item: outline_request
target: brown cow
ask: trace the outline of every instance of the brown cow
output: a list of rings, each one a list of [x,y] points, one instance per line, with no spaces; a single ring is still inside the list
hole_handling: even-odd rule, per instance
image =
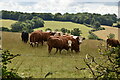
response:
[[[56,34],[52,32],[43,32],[39,30],[37,31],[35,31],[31,33],[30,38],[30,45],[34,46],[32,45],[36,46],[35,45],[39,46],[38,45],[40,42],[43,46],[43,42],[46,41],[47,41],[47,40],[50,36]]]
[[[79,46],[82,42],[82,41],[86,39],[80,36],[67,36],[68,40],[71,40],[72,42],[71,51],[75,50],[73,51],[77,52],[81,52],[80,51],[79,48],[80,50]]]
[[[31,33],[30,38],[30,44],[32,47],[36,45],[38,46],[39,42],[40,43],[43,45],[42,32],[40,31],[35,31]]]
[[[73,38],[73,36],[51,36],[48,41],[48,48],[49,54],[51,52],[52,48],[56,48],[56,52],[55,52],[56,54],[59,48],[60,52],[60,54],[63,49],[64,49],[68,51],[70,47],[72,52],[74,50],[76,51],[74,52],[79,52],[79,43],[80,45],[79,41],[79,37],[75,38],[77,39]]]
[[[49,54],[51,52],[52,48],[56,48],[56,52],[55,52],[56,54],[59,49],[60,52],[60,54],[63,49],[64,49],[68,51],[69,50],[69,46],[67,40],[67,38],[66,37],[58,36],[52,36],[48,39],[47,44],[48,44],[48,48]]]
[[[115,47],[120,46],[120,42],[118,40],[112,39],[107,39],[107,49],[108,47],[108,46]]]

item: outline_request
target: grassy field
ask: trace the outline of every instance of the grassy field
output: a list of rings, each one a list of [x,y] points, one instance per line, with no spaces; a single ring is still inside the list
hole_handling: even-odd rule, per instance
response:
[[[0,24],[1,26],[0,27],[5,27],[9,28],[10,30],[11,26],[10,28],[11,24],[12,24],[18,21],[12,20],[7,19],[9,20],[6,19],[2,19],[0,20]]]
[[[69,30],[72,30],[74,28],[80,28],[80,29],[82,32],[82,36],[86,37],[87,38],[89,34],[88,31],[92,29],[92,28],[87,27],[84,25],[70,22],[66,22],[54,21],[44,21],[45,23],[45,27],[41,28],[33,29],[36,30],[46,30],[44,29],[49,28],[53,30],[58,29],[65,28]]]
[[[115,34],[115,39],[116,39],[120,40],[120,28],[118,28],[107,26],[101,26],[105,28],[105,30],[102,30],[94,32],[98,37],[103,39],[106,40],[108,35],[111,33]]]
[[[26,76],[31,76],[35,78],[44,78],[44,76],[49,72],[50,72],[54,73],[46,78],[79,78],[88,77],[86,78],[92,77],[90,76],[88,71],[80,71],[75,69],[75,65],[76,66],[79,68],[86,67],[85,63],[84,65],[83,57],[84,59],[86,54],[90,54],[96,57],[97,58],[101,58],[101,57],[98,53],[98,49],[97,45],[100,45],[100,43],[106,44],[104,42],[95,40],[87,40],[83,41],[83,42],[80,47],[81,48],[81,52],[79,53],[72,52],[74,53],[69,52],[67,55],[67,51],[63,50],[62,53],[62,54],[57,53],[56,55],[52,54],[55,52],[55,49],[53,49],[51,54],[52,55],[48,54],[47,46],[45,42],[43,46],[39,45],[39,47],[30,47],[29,43],[26,44],[22,42],[20,36],[22,34],[18,33],[6,32],[2,32],[3,37],[2,41],[3,45],[3,49],[7,49],[10,50],[11,53],[16,54],[20,54],[22,55],[12,60],[12,62],[9,66],[8,64],[9,69],[11,68],[18,69],[18,73],[21,77]]]

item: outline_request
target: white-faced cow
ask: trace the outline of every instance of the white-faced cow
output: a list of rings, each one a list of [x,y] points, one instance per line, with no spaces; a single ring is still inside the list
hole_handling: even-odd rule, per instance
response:
[[[75,52],[79,52],[79,50],[80,40],[83,40],[78,38],[81,38],[79,37],[73,38],[73,36],[52,36],[48,39],[47,44],[48,44],[48,48],[49,54],[51,52],[52,48],[56,48],[56,52],[55,52],[56,54],[59,49],[60,52],[60,54],[63,49],[64,49],[68,51],[70,47],[72,51],[75,50]]]

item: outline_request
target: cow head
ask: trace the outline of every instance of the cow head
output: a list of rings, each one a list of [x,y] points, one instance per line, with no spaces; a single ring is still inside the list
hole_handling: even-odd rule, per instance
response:
[[[72,41],[70,40],[68,40],[68,46],[71,47],[72,45]]]
[[[56,33],[57,32],[50,32],[49,31],[50,35],[54,36]]]
[[[73,36],[73,38],[77,40],[78,44],[81,44],[84,39],[85,41],[85,38],[80,36]]]

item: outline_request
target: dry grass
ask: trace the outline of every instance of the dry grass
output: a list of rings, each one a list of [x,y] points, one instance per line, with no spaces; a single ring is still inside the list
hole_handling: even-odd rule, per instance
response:
[[[33,76],[35,78],[42,78],[49,72],[53,72],[53,75],[47,77],[52,78],[77,78],[90,77],[89,72],[85,71],[79,71],[75,69],[75,66],[80,67],[78,68],[86,67],[86,66],[83,61],[83,57],[84,59],[86,54],[90,54],[96,57],[100,57],[100,55],[98,53],[98,49],[97,45],[99,45],[101,43],[105,44],[103,43],[105,42],[94,40],[86,40],[81,44],[80,49],[81,47],[81,52],[77,54],[78,53],[73,53],[69,52],[69,54],[66,53],[68,52],[64,50],[63,49],[62,54],[57,53],[56,55],[53,54],[55,51],[55,49],[52,50],[52,54],[50,55],[48,53],[47,46],[45,43],[44,46],[34,47],[34,48],[29,45],[28,43],[26,44],[22,42],[20,37],[20,33],[5,32],[1,32],[3,33],[3,37],[2,41],[3,45],[3,49],[9,49],[11,53],[16,54],[21,54],[21,56],[16,58],[13,60],[12,61],[13,63],[7,66],[10,68],[8,69],[13,68],[18,69],[18,74],[23,77],[24,76]]]
[[[98,31],[94,32],[98,37],[103,39],[106,40],[108,35],[111,33],[115,34],[115,39],[116,39],[120,40],[120,28],[111,27],[109,26],[101,26],[105,28],[105,30]]]

